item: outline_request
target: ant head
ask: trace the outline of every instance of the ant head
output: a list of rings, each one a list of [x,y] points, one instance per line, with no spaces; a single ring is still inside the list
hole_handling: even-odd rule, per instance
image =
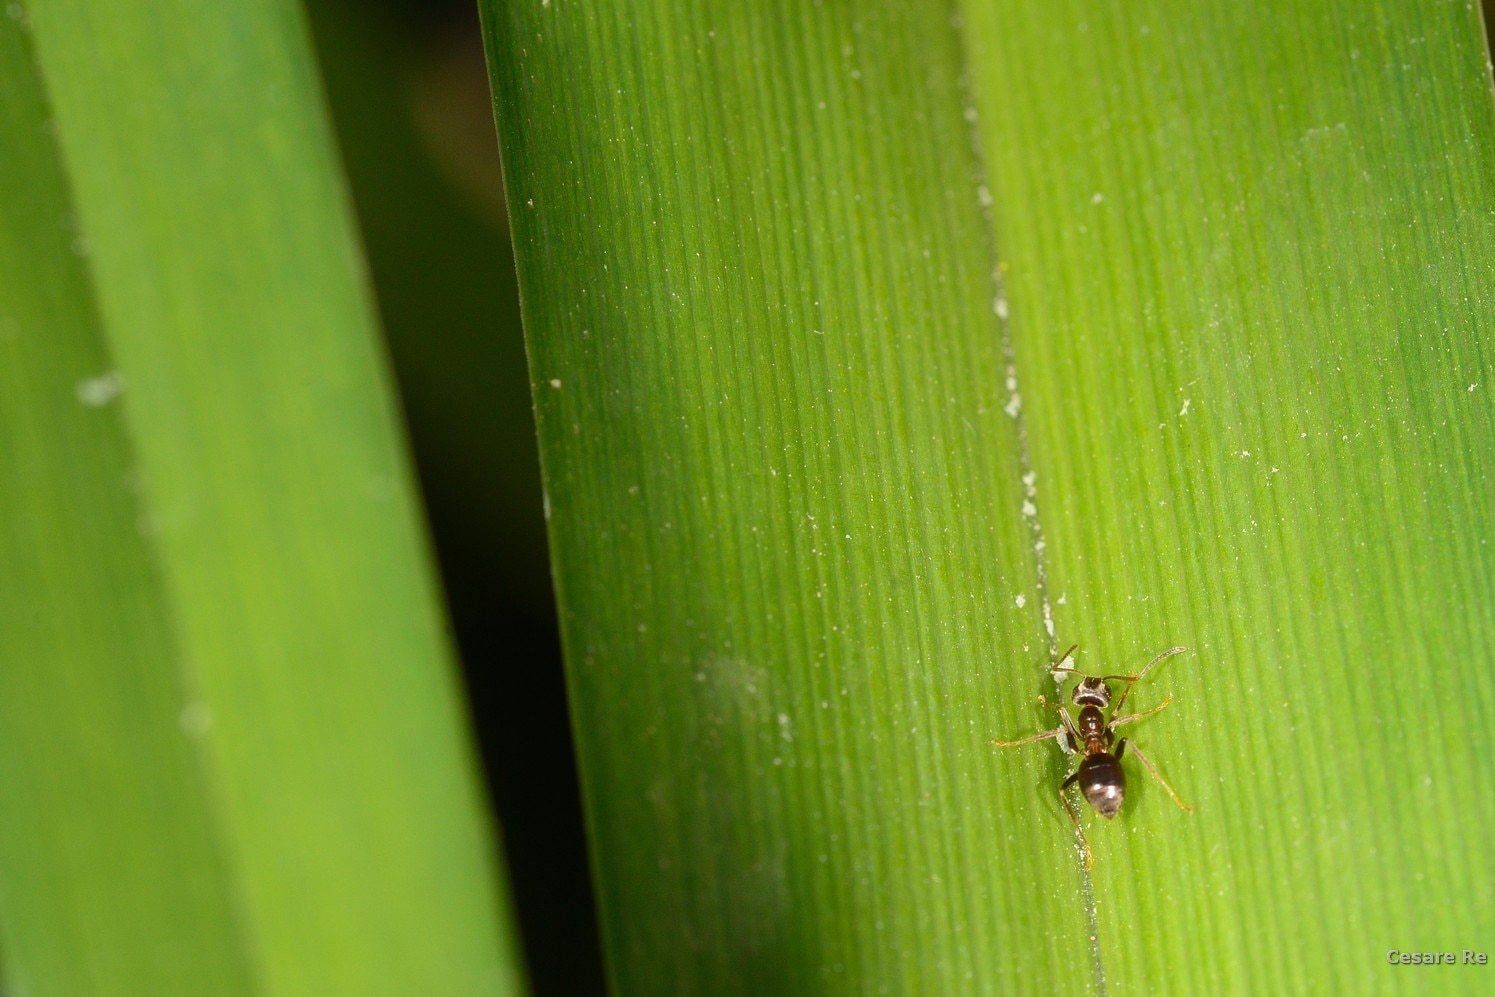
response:
[[[1111,699],[1110,691],[1103,678],[1094,676],[1083,676],[1080,682],[1074,689],[1071,695],[1073,703],[1078,706],[1092,705],[1104,710],[1110,705]]]

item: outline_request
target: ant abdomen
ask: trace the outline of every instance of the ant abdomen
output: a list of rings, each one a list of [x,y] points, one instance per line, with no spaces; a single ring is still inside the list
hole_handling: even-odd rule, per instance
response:
[[[1118,758],[1108,753],[1089,755],[1081,761],[1076,777],[1085,798],[1098,814],[1110,820],[1116,816],[1124,800],[1126,782],[1124,772]]]

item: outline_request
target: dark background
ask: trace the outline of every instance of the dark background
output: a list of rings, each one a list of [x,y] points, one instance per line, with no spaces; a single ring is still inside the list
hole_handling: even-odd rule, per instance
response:
[[[512,253],[475,0],[307,0],[307,8],[416,461],[492,803],[498,818],[531,980],[536,994],[591,994],[605,991],[546,550],[539,475]],[[1486,26],[1495,20],[1495,0],[1484,0]]]
[[[515,277],[485,65],[474,0],[308,0],[306,6],[415,458],[492,803],[502,828],[503,848],[535,994],[602,994],[604,985],[541,509],[541,489]]]

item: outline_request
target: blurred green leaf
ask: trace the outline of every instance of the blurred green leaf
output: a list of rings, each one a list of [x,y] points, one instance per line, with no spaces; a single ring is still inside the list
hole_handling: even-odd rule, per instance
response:
[[[456,993],[518,989],[517,959],[404,455],[300,17],[294,5],[95,4],[51,1],[11,7],[0,28],[4,102],[0,176],[12,194],[0,202],[0,590],[0,927],[8,988],[17,993]]]

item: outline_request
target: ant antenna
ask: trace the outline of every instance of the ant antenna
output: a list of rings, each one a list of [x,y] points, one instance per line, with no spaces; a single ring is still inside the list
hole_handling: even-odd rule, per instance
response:
[[[1174,655],[1185,652],[1187,648],[1183,646],[1177,646],[1162,652],[1152,659],[1137,676],[1138,680],[1145,676],[1150,669],[1161,661]]]
[[[1155,657],[1135,676],[1115,676],[1127,681],[1127,685],[1120,695],[1112,709],[1113,715],[1119,710],[1133,686],[1138,682],[1158,663],[1172,656],[1186,651],[1187,647],[1179,646],[1163,651]]]

